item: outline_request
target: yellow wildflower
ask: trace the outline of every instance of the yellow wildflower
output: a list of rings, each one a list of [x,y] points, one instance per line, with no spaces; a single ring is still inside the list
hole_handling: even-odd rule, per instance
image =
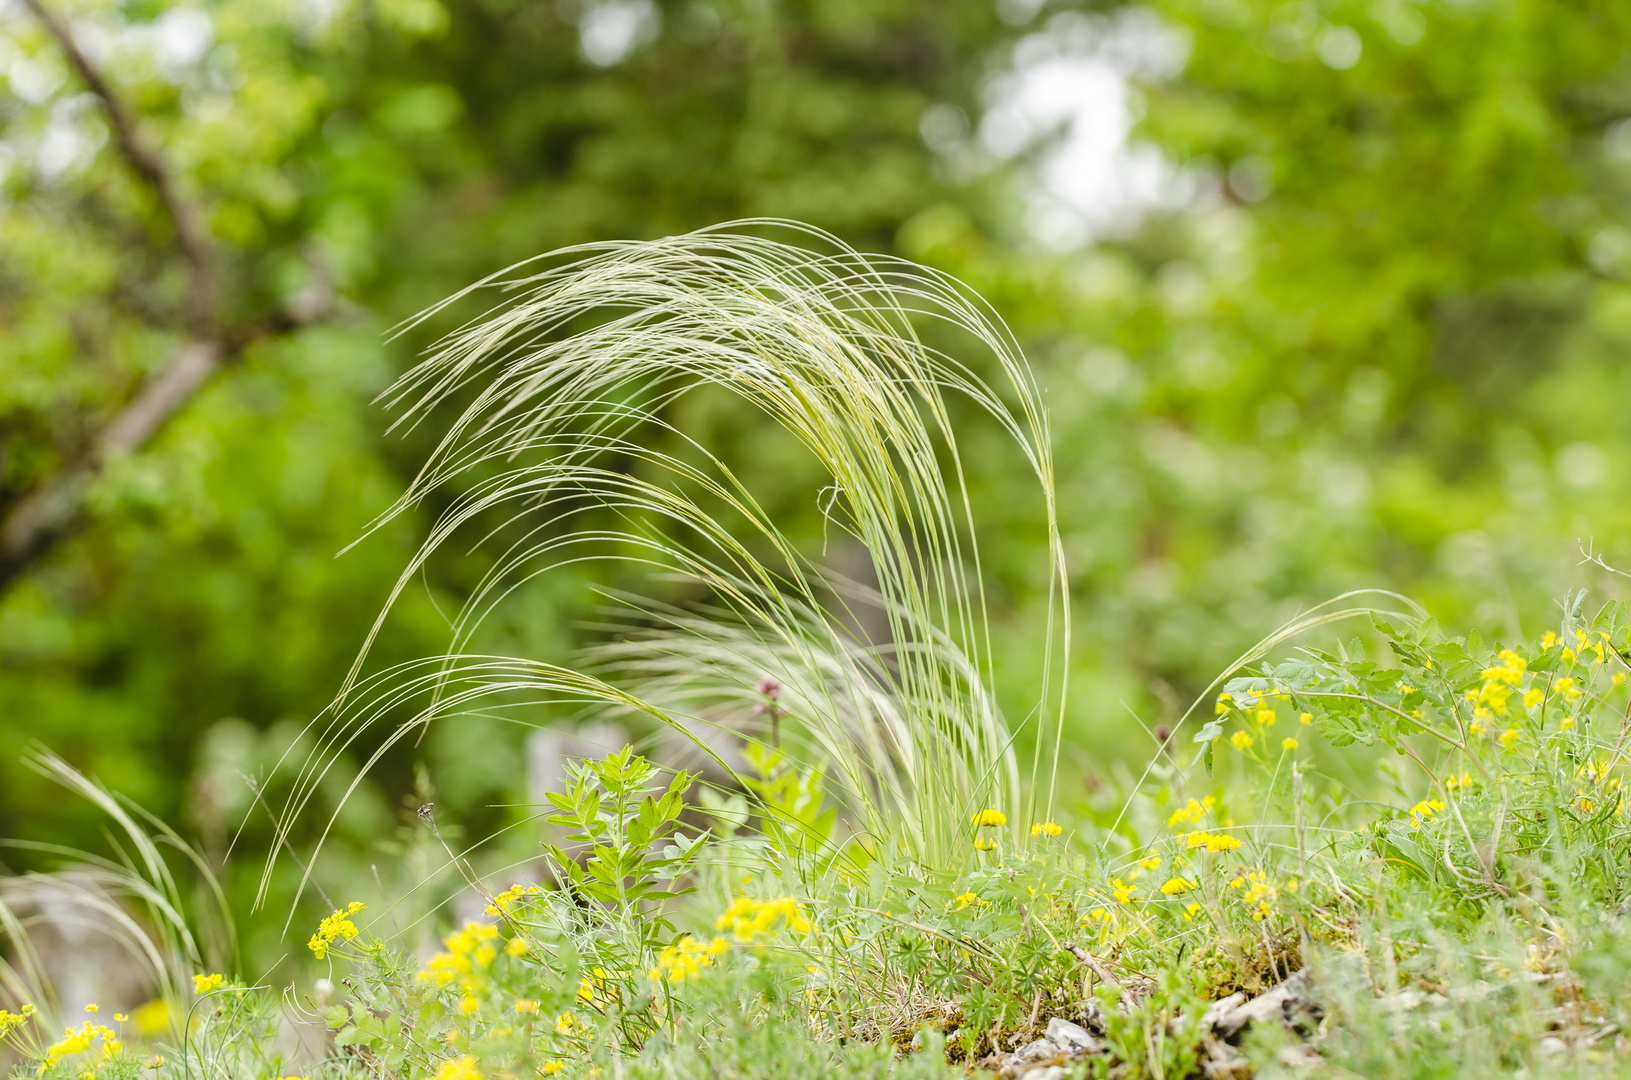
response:
[[[553,1075],[562,1071],[564,1067],[560,1061],[556,1060],[551,1060],[543,1063],[540,1070],[546,1075]]]
[[[1277,715],[1274,709],[1259,709],[1254,714],[1254,720],[1261,727],[1266,727],[1271,726],[1277,721]]]
[[[1410,811],[1411,829],[1419,829],[1420,823],[1433,817],[1444,809],[1444,803],[1436,799],[1419,801]]]
[[[155,999],[136,1008],[132,1013],[132,1021],[139,1035],[153,1036],[169,1028],[172,1021],[170,1004],[162,999]]]
[[[194,978],[195,994],[202,995],[221,988],[224,982],[223,974],[196,974]],[[89,1007],[89,1011],[95,1011],[93,1007]]]
[[[979,897],[973,891],[969,891],[954,897],[960,909],[964,909],[971,905],[979,901]]]
[[[1239,839],[1231,835],[1220,833],[1202,833],[1191,834],[1188,838],[1187,846],[1191,849],[1204,846],[1211,853],[1236,850],[1243,844]]]
[[[1140,860],[1137,864],[1144,868],[1152,870],[1159,868],[1161,864],[1161,857],[1157,855]]]
[[[518,883],[493,897],[493,902],[486,907],[484,913],[490,916],[506,915],[516,903],[528,896],[543,893],[542,888],[536,885],[522,884]]]
[[[1033,824],[1031,831],[1032,836],[1039,836],[1044,835],[1050,837],[1055,837],[1061,834],[1062,830],[1061,826],[1054,822],[1050,821]]]
[[[1234,733],[1231,737],[1231,743],[1237,749],[1243,751],[1252,746],[1255,740],[1248,732],[1242,730]]]
[[[1266,919],[1271,912],[1273,903],[1278,898],[1278,891],[1264,872],[1253,870],[1232,880],[1229,885],[1243,890],[1242,902],[1248,909],[1253,919],[1259,921]]]
[[[475,1058],[466,1055],[456,1059],[444,1062],[433,1076],[431,1080],[483,1080]]]
[[[1160,891],[1166,896],[1176,896],[1188,892],[1194,884],[1180,877],[1172,877],[1160,887]]]
[[[665,948],[658,957],[657,966],[649,971],[650,978],[678,984],[699,976],[702,968],[713,966],[719,957],[729,950],[729,944],[722,938],[715,938],[707,943],[690,936],[685,936],[675,943]]]
[[[1003,827],[1007,821],[1005,814],[995,809],[984,809],[972,816],[971,821],[976,827]]]
[[[1502,732],[1497,741],[1505,748],[1510,750],[1520,736],[1520,731],[1515,728],[1510,728]]]
[[[1112,879],[1112,892],[1118,904],[1129,904],[1133,895],[1131,887],[1124,883],[1120,877]]]
[[[1288,751],[1297,749],[1299,745],[1298,740],[1294,738],[1288,737],[1281,741],[1281,750]]]
[[[977,850],[984,852],[995,851],[1000,846],[996,840],[977,837],[974,841],[974,845]]]
[[[1209,796],[1198,802],[1191,797],[1186,804],[1168,817],[1167,822],[1167,828],[1173,828],[1186,822],[1192,822],[1199,823],[1215,803],[1215,797]]]
[[[753,941],[758,935],[771,933],[781,925],[799,934],[808,933],[811,927],[797,900],[789,896],[766,900],[757,900],[745,897],[736,898],[730,906],[716,921],[716,929],[730,929],[737,942],[747,943]]]
[[[349,916],[362,910],[367,906],[360,902],[352,902],[345,910],[337,909],[329,916],[323,919],[317,931],[307,944],[317,959],[324,959],[329,948],[336,943],[348,941],[357,936],[359,932]]]
[[[36,1010],[33,1004],[24,1004],[16,1014],[0,1008],[0,1038],[4,1038],[14,1030],[25,1025],[34,1014]]]
[[[1313,720],[1313,714],[1308,712],[1304,712],[1299,715],[1299,720],[1302,725],[1310,725]]]
[[[519,999],[514,1003],[514,1008],[517,1014],[523,1016],[536,1016],[540,1008],[540,1001],[533,999]]]

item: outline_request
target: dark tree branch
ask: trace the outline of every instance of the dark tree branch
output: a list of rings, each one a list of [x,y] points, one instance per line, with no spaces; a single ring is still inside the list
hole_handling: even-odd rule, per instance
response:
[[[39,0],[23,0],[59,45],[74,70],[104,106],[114,130],[116,146],[130,167],[153,190],[164,209],[190,273],[189,320],[192,335],[169,365],[152,376],[100,431],[86,454],[35,483],[0,521],[0,593],[82,520],[85,492],[110,460],[139,450],[186,406],[216,371],[259,337],[288,331],[326,316],[333,302],[326,275],[319,274],[318,290],[264,324],[226,328],[219,325],[215,251],[196,206],[184,199],[165,161],[141,139],[132,113],[74,41],[66,25]]]
[[[183,198],[165,161],[141,139],[134,116],[102,75],[78,47],[66,24],[39,0],[24,0],[25,4],[51,35],[78,76],[101,102],[111,121],[116,146],[129,165],[153,190],[162,205],[191,273],[189,315],[195,336],[208,336],[216,315],[217,299],[214,282],[214,249],[197,209]]]

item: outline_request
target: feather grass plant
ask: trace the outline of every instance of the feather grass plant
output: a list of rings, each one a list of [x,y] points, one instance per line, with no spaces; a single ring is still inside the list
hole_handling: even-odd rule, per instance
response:
[[[1065,701],[1061,656],[1068,647],[1068,589],[1056,518],[1047,422],[1040,393],[1011,334],[988,306],[947,276],[894,258],[862,255],[821,231],[782,221],[744,221],[657,241],[588,244],[510,267],[412,320],[415,327],[455,302],[496,295],[493,307],[446,338],[386,393],[405,427],[424,423],[455,401],[463,405],[413,484],[375,527],[443,492],[459,491],[399,580],[380,622],[436,553],[471,534],[511,526],[507,545],[458,613],[445,656],[366,675],[367,646],[321,727],[321,751],[305,762],[283,817],[285,828],[301,813],[337,756],[393,711],[412,706],[412,719],[384,738],[368,764],[415,730],[503,700],[598,705],[636,712],[694,738],[705,701],[738,698],[765,678],[779,683],[798,755],[825,764],[869,851],[894,851],[933,867],[968,863],[973,811],[998,806],[1018,824],[1024,790],[1051,801]],[[1028,464],[1046,521],[1050,604],[1038,668],[1032,788],[1022,787],[1013,734],[991,694],[991,650],[972,507],[949,401],[955,395],[996,421]],[[666,407],[702,385],[723,388],[774,419],[819,463],[829,480],[818,496],[829,528],[856,538],[870,557],[889,640],[858,641],[845,620],[846,602],[863,602],[781,531],[759,498],[712,452],[672,426]],[[478,629],[499,603],[527,582],[581,562],[633,563],[654,576],[681,576],[706,590],[708,613],[652,614],[651,626],[577,669],[471,651]],[[951,331],[968,354],[930,346],[920,330]],[[682,452],[657,449],[653,432],[670,438]]]
[[[62,870],[34,871],[0,879],[0,941],[9,960],[0,959],[0,992],[13,1002],[34,1004],[59,1018],[65,1007],[35,946],[35,931],[42,920],[68,927],[87,940],[102,940],[113,955],[122,955],[147,992],[173,1010],[187,1000],[193,976],[212,961],[230,969],[237,967],[236,942],[229,906],[217,880],[200,854],[163,821],[87,777],[48,750],[33,749],[24,756],[25,764],[101,809],[116,828],[109,836],[113,857],[52,845],[9,840],[3,846],[63,860]],[[202,886],[207,912],[187,903],[177,876],[163,852],[168,848],[193,869],[190,879]],[[215,956],[194,930],[208,925],[227,952]]]

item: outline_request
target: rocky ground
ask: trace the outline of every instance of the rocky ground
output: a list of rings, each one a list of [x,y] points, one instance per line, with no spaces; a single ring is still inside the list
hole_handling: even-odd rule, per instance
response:
[[[1255,998],[1236,993],[1211,1003],[1201,1018],[1202,1036],[1199,1075],[1209,1080],[1245,1080],[1253,1074],[1249,1063],[1237,1046],[1253,1026],[1280,1025],[1303,1038],[1315,1032],[1323,1012],[1314,995],[1313,981],[1307,970],[1302,970]],[[1010,1052],[990,1055],[978,1063],[1001,1080],[1064,1080],[1067,1065],[1106,1053],[1104,1018],[1096,1006],[1077,1018],[1055,1017],[1048,1019],[1044,1035]],[[1133,988],[1122,988],[1124,998],[1133,994]]]

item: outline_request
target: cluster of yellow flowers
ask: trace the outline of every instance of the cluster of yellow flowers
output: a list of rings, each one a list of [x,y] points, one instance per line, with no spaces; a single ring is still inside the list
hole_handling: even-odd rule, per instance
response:
[[[1418,830],[1422,821],[1429,820],[1444,810],[1445,805],[1441,800],[1435,799],[1418,801],[1410,812],[1410,829]]]
[[[999,828],[1007,824],[1007,819],[1004,813],[995,809],[984,809],[971,816],[971,823],[977,828]],[[975,849],[982,852],[990,852],[998,849],[1000,843],[994,838],[976,836],[973,842]]]
[[[955,897],[955,901],[958,905],[959,910],[965,909],[973,904],[984,902],[972,891],[968,891]]]
[[[87,1021],[79,1029],[65,1028],[65,1038],[49,1046],[45,1052],[45,1060],[41,1069],[42,1073],[63,1058],[81,1054],[91,1049],[99,1039],[102,1044],[103,1058],[111,1057],[119,1053],[122,1045],[117,1035],[107,1027]]]
[[[1576,642],[1574,648],[1565,648],[1560,655],[1563,660],[1572,661],[1588,652],[1595,653],[1597,663],[1605,663],[1607,655],[1607,642],[1609,638],[1607,631],[1598,631],[1599,640],[1592,640],[1584,630],[1576,628]],[[1547,637],[1554,645],[1557,641],[1555,634],[1548,634]]]
[[[337,909],[322,920],[317,931],[308,942],[308,946],[318,960],[324,959],[330,947],[339,942],[349,941],[360,932],[349,916],[365,909],[365,905],[360,902],[352,902],[345,910]]]
[[[194,974],[195,994],[203,995],[222,988],[224,984],[224,975],[218,974]]]
[[[476,1059],[468,1055],[464,1055],[459,1058],[445,1061],[433,1075],[432,1080],[484,1080],[478,1067]]]
[[[714,965],[719,957],[729,950],[729,943],[723,938],[715,938],[707,942],[688,936],[663,949],[657,960],[657,966],[651,969],[649,974],[652,979],[678,984],[698,976],[702,968]]]
[[[1241,902],[1248,908],[1253,920],[1262,921],[1270,915],[1281,891],[1294,894],[1298,888],[1298,882],[1291,878],[1277,888],[1265,872],[1258,870],[1251,870],[1231,880],[1230,887],[1242,890]]]
[[[1215,804],[1215,797],[1208,796],[1199,801],[1192,798],[1188,799],[1187,804],[1173,812],[1167,819],[1166,824],[1168,828],[1173,828],[1186,823],[1200,823]]]
[[[1038,836],[1057,837],[1063,832],[1062,827],[1054,822],[1049,821],[1033,824],[1031,830],[1031,836]]]
[[[1480,719],[1487,718],[1487,710],[1482,718],[1478,715],[1480,709],[1491,710],[1498,715],[1507,715],[1509,699],[1520,684],[1527,669],[1527,662],[1512,650],[1504,650],[1497,654],[1502,663],[1482,671],[1483,684],[1479,689],[1467,692],[1468,699],[1479,703],[1474,715]]]
[[[1290,694],[1286,688],[1271,684],[1263,689],[1251,691],[1252,697],[1236,697],[1228,692],[1220,694],[1215,705],[1215,713],[1221,716],[1233,709],[1239,710],[1243,718],[1256,725],[1259,735],[1266,737],[1267,730],[1278,722],[1278,713],[1268,702],[1290,700]],[[1239,751],[1247,750],[1256,744],[1257,738],[1250,730],[1241,729],[1230,735],[1230,743]],[[1300,744],[1295,737],[1287,736],[1280,740],[1280,750],[1287,752],[1297,749]],[[1302,725],[1312,724],[1313,715],[1304,711],[1298,718]]]
[[[615,987],[610,986],[610,977],[602,967],[595,966],[589,976],[581,978],[576,998],[583,1003],[593,1005],[597,1000],[610,1001],[618,995]]]
[[[1613,765],[1608,762],[1596,762],[1587,760],[1577,768],[1576,773],[1589,787],[1585,788],[1577,787],[1573,804],[1576,810],[1586,814],[1595,813],[1597,805],[1597,797],[1604,793],[1617,793],[1615,812],[1617,817],[1624,818],[1626,809],[1626,796],[1620,792],[1621,776],[1613,774]]]
[[[443,939],[444,951],[438,952],[416,976],[419,982],[433,985],[440,990],[456,983],[464,993],[459,1004],[460,1014],[467,1016],[474,1015],[480,1008],[479,992],[486,987],[486,970],[498,956],[498,949],[494,943],[498,937],[497,926],[469,921],[463,929]]]
[[[1472,786],[1475,781],[1471,774],[1466,771],[1458,776],[1453,775],[1446,777],[1443,781],[1443,785],[1447,791],[1464,790]]]
[[[793,897],[784,897],[767,900],[757,900],[739,896],[716,921],[716,929],[729,929],[737,942],[747,943],[753,941],[757,935],[773,932],[779,924],[799,934],[808,933],[811,927],[798,902]]]
[[[1237,838],[1229,834],[1200,832],[1190,834],[1187,838],[1187,847],[1191,849],[1204,846],[1208,852],[1213,853],[1235,850],[1242,846],[1242,842]]]
[[[516,884],[493,897],[493,902],[485,908],[484,913],[490,916],[500,916],[508,914],[516,903],[531,895],[538,895],[544,891],[538,885]]]
[[[15,1030],[25,1025],[34,1014],[36,1010],[34,1005],[25,1003],[17,1013],[12,1013],[0,1008],[0,1039],[8,1036]]]
[[[1168,896],[1177,896],[1188,892],[1195,887],[1195,882],[1176,876],[1171,878],[1160,887],[1161,894]]]

